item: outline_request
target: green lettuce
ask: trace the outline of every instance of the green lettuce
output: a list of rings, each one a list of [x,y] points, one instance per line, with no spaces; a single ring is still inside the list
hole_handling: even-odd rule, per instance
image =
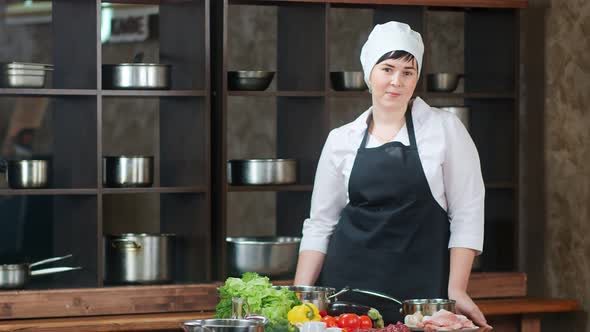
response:
[[[287,315],[289,311],[293,306],[301,304],[295,293],[285,288],[274,288],[267,277],[260,276],[256,273],[248,272],[243,274],[241,278],[227,278],[224,285],[218,288],[220,300],[216,307],[216,318],[231,318],[232,297],[238,297],[243,298],[247,304],[251,314],[261,314],[269,319],[269,323],[264,330],[280,330],[280,327],[287,327],[288,323],[287,319]]]

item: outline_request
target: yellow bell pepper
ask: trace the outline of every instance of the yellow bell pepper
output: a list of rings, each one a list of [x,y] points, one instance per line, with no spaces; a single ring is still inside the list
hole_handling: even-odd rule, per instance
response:
[[[293,307],[288,313],[288,319],[290,323],[294,325],[298,323],[302,323],[312,321],[320,321],[321,319],[318,308],[314,304],[310,303],[306,303]]]

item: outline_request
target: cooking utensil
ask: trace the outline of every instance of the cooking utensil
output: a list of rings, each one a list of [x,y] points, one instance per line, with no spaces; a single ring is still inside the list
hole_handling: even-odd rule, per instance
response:
[[[330,78],[333,89],[337,91],[359,91],[366,90],[367,86],[364,80],[364,73],[356,71],[344,71],[342,72],[330,72]]]
[[[14,289],[23,288],[29,281],[30,277],[57,273],[82,269],[82,267],[57,267],[38,270],[31,270],[33,267],[54,262],[63,260],[72,257],[72,254],[64,256],[46,259],[30,264],[25,263],[17,264],[10,264],[0,265],[0,289]]]
[[[170,85],[171,65],[152,63],[142,63],[143,57],[143,53],[136,54],[132,63],[106,64],[102,64],[102,76],[103,88],[110,89],[169,89]]]
[[[165,283],[173,281],[174,271],[175,249],[175,234],[144,234],[127,233],[118,235],[103,235],[104,247],[104,279],[106,283],[115,284],[137,284]]]
[[[228,86],[230,90],[238,90],[261,91],[266,90],[272,81],[274,76],[274,71],[228,71]]]
[[[150,187],[153,183],[153,156],[107,156],[103,158],[103,185],[107,187]]]
[[[299,244],[301,239],[297,237],[226,237],[228,260],[228,268],[230,275],[239,276],[245,272],[255,272],[270,277],[274,277],[285,276],[294,274],[297,264]]]
[[[439,109],[450,112],[456,115],[460,120],[468,131],[470,127],[470,111],[469,107],[461,106],[449,106],[447,107],[439,107]]]
[[[184,322],[182,326],[185,332],[264,332],[264,327],[268,321],[266,317],[259,315],[248,315],[243,319],[211,319],[195,320]]]
[[[45,86],[46,78],[46,73],[53,70],[53,66],[44,64],[15,62],[5,62],[0,64],[0,86],[8,88],[41,88]]]
[[[39,188],[43,188],[47,187],[49,183],[48,178],[48,174],[50,170],[50,164],[48,160],[37,159],[23,160],[6,160],[0,159],[0,172],[6,173],[6,179],[10,188],[17,189]]]
[[[244,160],[229,160],[227,167],[228,184],[237,185],[270,185],[289,184],[296,183],[297,179],[297,161],[294,159],[246,159]]]
[[[336,288],[327,287],[305,286],[276,286],[279,287],[286,287],[297,295],[301,302],[305,303],[307,302],[312,303],[317,306],[319,310],[328,310],[328,305],[333,301],[337,301],[337,297],[347,292],[351,292],[365,294],[385,299],[396,303],[400,305],[400,312],[404,315],[412,314],[419,308],[424,311],[421,313],[429,312],[433,313],[441,309],[444,309],[449,311],[455,313],[455,301],[447,299],[409,299],[401,301],[388,295],[379,292],[346,287],[336,293]]]
[[[448,73],[436,73],[432,74],[427,74],[427,86],[429,91],[440,92],[452,92],[457,88],[459,80],[464,74]]]

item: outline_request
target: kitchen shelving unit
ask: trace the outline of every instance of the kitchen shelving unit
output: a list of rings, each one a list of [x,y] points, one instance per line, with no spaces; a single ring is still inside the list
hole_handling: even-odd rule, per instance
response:
[[[332,101],[347,98],[363,100],[370,105],[370,94],[365,91],[332,91],[330,81],[330,44],[333,27],[329,26],[331,11],[340,8],[360,8],[372,10],[374,24],[394,20],[405,22],[426,36],[428,13],[443,10],[459,11],[464,14],[465,64],[464,92],[442,93],[427,91],[425,82],[428,72],[424,70],[415,94],[428,101],[434,99],[462,100],[471,110],[471,134],[478,148],[487,189],[486,208],[486,251],[485,269],[495,271],[516,270],[518,217],[518,109],[519,96],[518,83],[518,8],[525,6],[525,1],[497,1],[488,4],[490,8],[478,8],[471,3],[457,2],[419,1],[412,5],[395,5],[396,1],[317,1],[223,0],[213,5],[214,14],[213,18],[214,28],[213,88],[217,96],[214,103],[215,144],[214,167],[216,171],[214,216],[215,252],[217,257],[215,270],[219,279],[225,278],[225,239],[229,206],[228,197],[230,192],[250,192],[269,191],[276,192],[276,235],[300,236],[303,219],[308,217],[314,176],[321,149],[331,128],[331,118],[338,110],[331,108]],[[228,110],[229,99],[235,96],[276,98],[276,158],[297,158],[300,170],[298,185],[293,186],[229,186],[226,177],[226,163],[228,156],[227,140]],[[228,8],[235,5],[272,6],[277,7],[276,89],[270,88],[266,91],[228,91],[227,84],[229,43],[228,31],[233,19],[228,15]],[[358,54],[339,55],[357,58]],[[433,55],[426,53],[425,62]],[[427,53],[429,41],[425,40]],[[244,70],[258,68],[238,68]]]
[[[23,255],[40,258],[71,252],[75,256],[67,264],[84,266],[84,270],[32,283],[30,288],[103,287],[102,237],[107,222],[104,211],[107,201],[116,200],[123,195],[157,195],[160,204],[159,229],[161,233],[177,233],[176,284],[206,282],[211,280],[211,156],[210,29],[210,0],[108,1],[123,4],[149,4],[159,7],[159,62],[172,65],[171,90],[102,90],[101,69],[103,58],[101,40],[101,8],[104,0],[52,0],[52,59],[55,67],[51,89],[0,89],[0,96],[39,96],[51,98],[51,125],[54,137],[51,147],[53,166],[52,185],[49,189],[0,190],[0,196],[24,196],[42,200],[46,209],[34,216],[34,225],[43,225],[44,236],[51,238],[28,249]],[[104,133],[103,111],[105,103],[114,97],[138,99],[151,98],[157,105],[157,121],[159,125],[151,135],[154,143],[154,185],[148,188],[105,188],[102,184],[102,164]]]

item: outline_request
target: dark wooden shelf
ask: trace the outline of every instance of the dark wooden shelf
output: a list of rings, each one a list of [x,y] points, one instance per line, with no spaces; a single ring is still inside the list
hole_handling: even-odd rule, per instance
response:
[[[207,91],[203,90],[102,90],[102,95],[105,96],[130,97],[198,97],[207,96]]]
[[[276,5],[294,3],[329,3],[345,5],[347,4],[360,5],[402,5],[425,6],[458,7],[471,7],[494,8],[526,8],[528,5],[528,0],[230,0],[229,4],[243,4],[266,5]]]
[[[488,93],[487,92],[483,93],[455,93],[433,92],[425,92],[421,93],[417,93],[418,96],[425,98],[453,98],[476,99],[510,99],[514,98],[514,93],[507,92],[505,93],[496,93],[492,92]]]
[[[228,185],[227,190],[230,192],[271,192],[269,191],[283,192],[290,191],[309,192],[313,190],[313,185],[272,185],[250,186],[236,186]]]
[[[28,95],[33,96],[69,96],[67,95],[76,96],[92,96],[97,94],[97,90],[91,89],[47,89],[41,88],[37,89],[35,88],[31,89],[17,88],[0,88],[0,95],[11,96],[24,96]]]
[[[238,91],[228,90],[228,96],[241,96],[264,97],[276,97],[280,96],[287,97],[321,97],[325,96],[324,91]]]
[[[93,195],[97,194],[98,190],[94,188],[74,188],[70,189],[0,189],[0,196],[23,195]]]
[[[485,183],[485,187],[489,189],[515,189],[516,187],[516,185],[512,182],[507,182],[487,182]]]
[[[102,191],[105,194],[123,194],[146,193],[206,193],[208,189],[204,186],[195,186],[193,187],[155,187],[133,188],[103,188]]]

